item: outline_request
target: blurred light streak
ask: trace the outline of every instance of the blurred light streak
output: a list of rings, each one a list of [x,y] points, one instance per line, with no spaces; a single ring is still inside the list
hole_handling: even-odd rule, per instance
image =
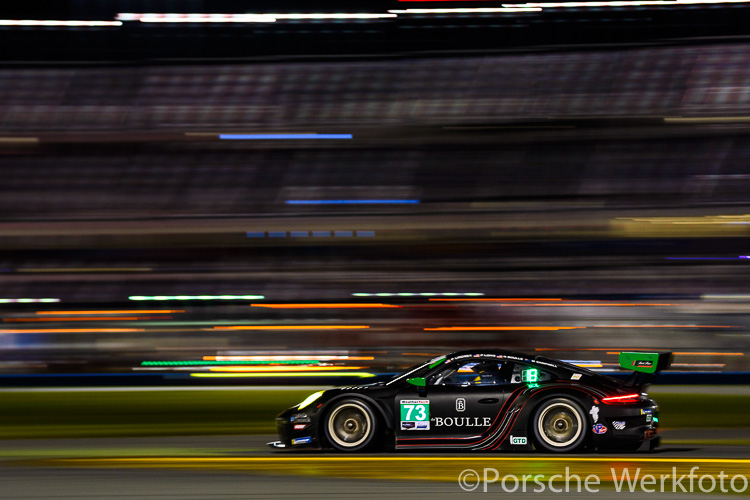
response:
[[[750,214],[744,214],[742,215],[722,215],[694,217],[643,217],[639,218],[631,217],[618,217],[614,219],[620,221],[642,222],[652,224],[677,224],[700,225],[716,225],[739,224],[750,223]]]
[[[121,314],[161,314],[184,313],[186,310],[107,310],[95,311],[37,311],[36,315],[98,315]]]
[[[746,294],[705,294],[700,297],[703,300],[750,300],[750,295]]]
[[[236,22],[240,23],[249,22],[274,22],[278,19],[289,20],[313,20],[336,19],[370,19],[393,18],[398,17],[394,14],[382,13],[276,13],[254,14],[250,13],[236,14],[214,13],[120,13],[115,17],[119,21],[127,21],[183,23],[226,23]]]
[[[209,367],[209,371],[214,372],[253,373],[257,373],[278,372],[280,368],[287,372],[293,372],[310,373],[330,371],[353,370],[359,370],[367,368],[359,366],[290,366],[286,367],[272,366],[221,366],[219,367]]]
[[[673,306],[676,304],[660,303],[645,303],[643,304],[631,303],[556,303],[541,303],[537,304],[501,304],[505,307],[628,307],[651,306]]]
[[[564,299],[558,298],[431,298],[430,301],[482,301],[491,302],[514,301],[561,301]],[[476,295],[474,294],[464,294],[467,295]]]
[[[0,303],[55,303],[60,302],[60,298],[0,298]]]
[[[588,328],[736,328],[735,326],[719,325],[683,325],[672,324],[668,325],[592,325]]]
[[[685,363],[672,363],[670,367],[676,367],[685,368],[689,367],[694,368],[721,368],[726,367],[726,364],[721,363],[715,364],[707,364]]]
[[[75,273],[81,273],[94,272],[98,273],[111,272],[149,272],[154,270],[151,268],[19,268],[16,272],[29,273],[68,273],[66,272]]]
[[[0,330],[0,333],[45,333],[113,333],[136,332],[141,332],[145,331],[144,329],[124,328],[92,328],[88,329],[32,329],[10,330]]]
[[[422,292],[418,293],[404,292],[385,292],[381,293],[352,293],[352,296],[363,297],[388,297],[397,296],[401,297],[424,296],[430,297],[435,296],[478,296],[485,295],[482,293],[469,293],[447,292]],[[464,300],[462,299],[429,299],[432,300]]]
[[[274,361],[278,362],[297,361],[309,361],[313,356],[315,361],[354,360],[374,360],[374,357],[368,357],[341,355],[254,355],[241,356],[237,355],[231,356],[203,356],[203,360],[208,361]]]
[[[377,303],[363,303],[359,304],[355,303],[332,303],[328,304],[324,303],[316,304],[310,303],[312,304],[249,304],[254,307],[277,309],[323,309],[346,308],[401,308],[403,306]]]
[[[423,328],[426,331],[522,331],[554,331],[561,330],[584,329],[587,327],[578,327],[568,326],[564,327],[546,326],[487,326],[473,327],[469,326],[465,327],[457,327],[452,327]]]
[[[182,366],[204,366],[227,365],[233,364],[238,365],[271,365],[275,366],[294,365],[302,365],[317,364],[319,360],[307,359],[305,360],[266,361],[257,360],[247,361],[238,360],[224,361],[204,361],[195,360],[187,361],[142,361],[140,366],[154,366],[159,367]]]
[[[218,14],[190,13],[119,13],[115,18],[119,21],[139,21],[145,23],[259,23],[267,23],[277,21],[274,16],[266,14]]]
[[[664,117],[664,123],[723,123],[746,122],[750,121],[750,117],[746,116],[726,116],[722,117]]]
[[[300,140],[319,139],[326,140],[349,139],[353,139],[352,134],[219,134],[219,139],[224,140]]]
[[[130,296],[128,300],[139,301],[161,301],[176,300],[180,301],[185,300],[256,300],[265,299],[265,297],[261,295],[206,295],[190,296],[186,295],[168,296],[158,295],[160,296]]]
[[[746,256],[740,256],[736,257],[666,257],[665,260],[733,260],[746,259]]]
[[[3,322],[52,322],[85,321],[132,321],[154,319],[150,317],[113,317],[89,317],[67,318],[3,318]],[[166,319],[171,319],[171,317],[166,317]]]
[[[429,14],[433,13],[437,14],[464,13],[504,13],[527,12],[538,12],[544,10],[539,7],[497,7],[495,8],[443,8],[423,9],[419,8],[400,10],[388,10],[389,13],[398,14]],[[407,0],[410,1],[428,1],[426,0]],[[484,127],[487,128],[500,128],[498,127]]]
[[[710,352],[673,352],[674,355],[691,355],[714,356],[744,356],[746,353],[732,353]]]
[[[16,20],[0,19],[0,26],[29,26],[52,27],[118,27],[122,25],[122,22],[118,21],[98,21],[76,20]]]
[[[517,8],[524,7],[555,8],[585,8],[589,7],[598,8],[602,7],[657,6],[691,5],[710,4],[727,4],[748,3],[750,0],[616,0],[612,1],[572,2],[523,3],[525,4],[503,4],[504,7],[513,7]]]
[[[375,237],[375,231],[367,230],[350,231],[344,230],[326,231],[315,230],[311,231],[289,231],[288,235],[292,238],[309,238],[311,232],[313,237],[341,237]],[[251,238],[264,238],[267,236],[271,238],[287,237],[287,231],[270,231],[266,233],[265,231],[246,231],[246,237]]]
[[[39,138],[35,137],[0,137],[0,145],[20,145],[39,144]]]
[[[421,200],[413,199],[340,199],[338,200],[286,200],[285,203],[291,205],[341,205],[364,204],[419,204]]]
[[[278,372],[270,372],[266,373],[191,373],[190,377],[248,377],[252,378],[267,377],[350,377],[365,378],[374,376],[374,374],[365,372],[349,373],[342,373],[338,372],[334,373],[300,373]]]
[[[368,329],[370,326],[360,325],[290,325],[286,326],[280,325],[264,325],[262,326],[214,326],[212,330],[316,330],[339,329]]]

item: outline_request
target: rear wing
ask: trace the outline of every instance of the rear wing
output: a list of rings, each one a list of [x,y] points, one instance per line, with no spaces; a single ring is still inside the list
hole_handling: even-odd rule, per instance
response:
[[[654,378],[656,374],[670,367],[673,359],[673,354],[670,352],[652,353],[638,352],[621,352],[619,355],[619,361],[620,367],[628,370],[632,370],[633,374],[629,377],[626,383],[640,391]]]
[[[654,353],[632,352],[621,352],[619,355],[619,363],[621,368],[638,372],[653,374],[657,373],[670,367],[673,357],[671,352]]]

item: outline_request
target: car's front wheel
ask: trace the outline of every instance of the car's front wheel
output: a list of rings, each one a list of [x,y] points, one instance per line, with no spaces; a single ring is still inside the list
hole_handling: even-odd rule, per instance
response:
[[[549,452],[562,453],[577,451],[583,447],[587,438],[587,420],[580,404],[571,399],[565,398],[555,398],[546,401],[539,405],[534,414],[532,425],[536,448]]]
[[[373,445],[374,438],[377,434],[378,426],[377,417],[369,405],[363,401],[355,399],[348,399],[336,403],[327,414],[324,426],[326,438],[333,447],[341,451],[360,451]]]

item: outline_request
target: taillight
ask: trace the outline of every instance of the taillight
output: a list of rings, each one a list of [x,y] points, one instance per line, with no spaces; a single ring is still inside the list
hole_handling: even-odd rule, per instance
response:
[[[616,396],[601,398],[601,401],[606,404],[623,404],[634,403],[638,402],[640,398],[639,394],[633,393],[635,394],[631,394],[620,396]]]

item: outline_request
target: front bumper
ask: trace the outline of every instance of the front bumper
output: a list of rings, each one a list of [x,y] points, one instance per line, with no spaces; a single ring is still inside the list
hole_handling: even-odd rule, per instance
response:
[[[296,406],[285,410],[275,418],[279,440],[268,443],[269,446],[275,449],[283,449],[313,447],[318,447],[317,429],[312,416],[309,412],[299,411]]]

